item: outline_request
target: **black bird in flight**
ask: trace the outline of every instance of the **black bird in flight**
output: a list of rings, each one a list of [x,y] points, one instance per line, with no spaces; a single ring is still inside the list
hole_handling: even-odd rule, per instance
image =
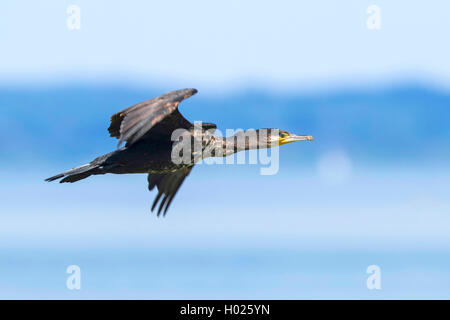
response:
[[[93,175],[109,173],[119,174],[142,173],[148,174],[148,187],[150,191],[157,187],[158,193],[151,208],[153,212],[159,201],[158,217],[162,211],[165,214],[182,183],[189,174],[196,162],[207,157],[224,157],[240,151],[255,149],[268,148],[296,141],[313,140],[312,136],[296,135],[277,129],[265,129],[253,130],[254,136],[251,131],[240,131],[229,137],[221,137],[213,135],[217,125],[210,123],[202,123],[200,127],[186,120],[178,110],[178,106],[181,101],[197,93],[197,89],[182,89],[166,93],[152,99],[137,104],[112,115],[108,129],[110,136],[119,139],[118,148],[125,141],[125,146],[107,154],[98,157],[89,163],[72,169],[49,178],[45,181],[52,181],[62,178],[61,183],[68,182],[75,182]],[[174,139],[173,135],[179,129],[183,134]],[[183,161],[174,160],[174,154],[182,157]],[[173,151],[178,148],[178,152]]]

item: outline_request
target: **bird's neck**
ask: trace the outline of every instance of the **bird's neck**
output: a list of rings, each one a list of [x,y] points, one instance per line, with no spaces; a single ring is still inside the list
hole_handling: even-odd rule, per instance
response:
[[[259,142],[259,137],[253,132],[241,131],[231,136],[226,138],[222,137],[213,136],[211,142],[209,146],[211,152],[211,156],[215,157],[226,156],[242,151],[264,148],[268,146],[262,146]]]

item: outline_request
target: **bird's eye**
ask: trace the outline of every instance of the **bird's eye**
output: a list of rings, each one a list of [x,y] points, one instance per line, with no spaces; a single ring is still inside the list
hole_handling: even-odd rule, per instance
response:
[[[285,138],[285,134],[283,133],[281,133],[280,136],[281,138]]]

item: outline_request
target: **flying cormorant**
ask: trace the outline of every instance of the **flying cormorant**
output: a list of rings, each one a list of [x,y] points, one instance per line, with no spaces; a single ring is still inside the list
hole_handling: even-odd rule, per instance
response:
[[[119,139],[118,148],[125,141],[125,146],[107,154],[98,157],[89,163],[72,169],[49,178],[45,181],[52,181],[62,178],[61,183],[78,181],[93,175],[109,173],[121,174],[138,173],[148,173],[148,187],[150,191],[157,187],[158,192],[151,209],[153,211],[161,198],[157,214],[166,213],[174,197],[184,180],[189,174],[196,162],[207,157],[223,157],[244,150],[267,148],[296,141],[313,140],[312,136],[300,135],[295,135],[279,129],[265,129],[253,130],[254,135],[248,134],[248,131],[241,131],[230,137],[221,137],[213,135],[217,125],[210,123],[204,123],[199,127],[186,120],[178,110],[178,106],[181,101],[197,93],[197,89],[182,89],[166,93],[152,99],[139,103],[113,115],[108,130],[111,136]],[[178,158],[174,160],[174,153]]]

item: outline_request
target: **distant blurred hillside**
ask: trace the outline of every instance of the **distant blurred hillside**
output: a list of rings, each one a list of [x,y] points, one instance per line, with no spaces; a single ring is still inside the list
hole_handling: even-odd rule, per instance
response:
[[[180,110],[188,119],[217,123],[220,129],[275,127],[298,133],[312,134],[317,140],[312,144],[286,148],[284,152],[290,155],[287,162],[294,162],[297,152],[307,159],[314,159],[318,153],[331,149],[343,149],[353,158],[364,164],[376,163],[397,166],[407,164],[446,164],[450,159],[450,95],[421,87],[408,86],[372,91],[350,90],[325,94],[296,95],[268,94],[262,91],[250,91],[217,96],[199,93],[181,104]],[[65,162],[68,167],[83,162],[115,148],[117,140],[110,138],[107,131],[110,116],[119,110],[162,93],[151,89],[147,90],[124,87],[91,87],[76,86],[42,89],[12,89],[0,88],[0,103],[2,114],[0,121],[1,146],[0,157],[2,163],[17,164]]]

